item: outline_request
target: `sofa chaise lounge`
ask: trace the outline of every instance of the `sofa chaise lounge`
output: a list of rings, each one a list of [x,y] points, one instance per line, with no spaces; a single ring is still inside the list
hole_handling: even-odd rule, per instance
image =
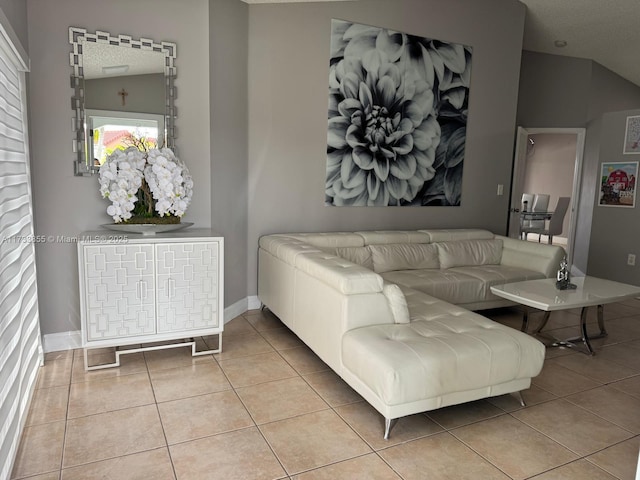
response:
[[[258,296],[263,305],[267,307],[324,361],[385,418],[384,438],[388,438],[394,421],[403,416],[497,395],[519,392],[530,387],[531,379],[540,373],[545,355],[544,345],[527,334],[492,321],[472,311],[511,305],[509,301],[494,296],[489,289],[491,285],[554,276],[564,252],[561,248],[502,237],[485,230],[458,229],[454,230],[381,231],[266,235],[259,240]]]

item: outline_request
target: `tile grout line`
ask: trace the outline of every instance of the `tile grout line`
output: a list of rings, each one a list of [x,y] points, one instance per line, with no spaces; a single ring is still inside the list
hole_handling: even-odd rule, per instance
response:
[[[300,378],[317,394],[342,421],[373,451],[367,453],[321,466],[299,473],[304,473],[347,461],[373,454],[375,455],[395,473],[400,479],[404,480],[404,477],[385,460],[374,447],[336,410],[337,407],[332,405],[326,400],[320,394],[308,381],[301,373]],[[352,405],[355,403],[360,403],[364,402],[364,399],[360,401],[338,406]],[[329,371],[333,372],[334,371],[329,368]],[[319,372],[311,372],[315,374]],[[291,365],[294,370],[296,369]],[[287,360],[283,357],[286,362]]]
[[[290,349],[295,347],[290,346],[280,349],[276,348],[275,345],[270,342],[268,338],[263,335],[261,331],[255,330],[255,327],[242,315],[243,318],[247,321],[260,337],[261,337],[272,347],[274,352],[278,353],[278,357],[282,359],[287,364],[295,371],[296,375],[288,378],[302,378],[306,385],[321,398],[336,415],[360,438],[361,438],[364,443],[368,445],[377,456],[384,461],[384,459],[380,457],[380,452],[399,445],[434,435],[435,434],[430,434],[415,438],[405,442],[378,450],[375,450],[351,425],[345,418],[340,415],[336,409],[343,405],[335,406],[335,407],[327,402],[324,398],[309,382],[282,354],[282,350]],[[592,379],[592,378],[575,371],[558,363],[558,365],[569,370],[577,375],[581,375],[590,380],[595,381],[599,385],[575,392],[559,395],[550,392],[555,398],[534,404],[536,405],[540,405],[548,403],[552,401],[560,399],[565,400],[578,408],[596,416],[607,422],[619,427],[621,426],[602,417],[597,413],[591,411],[580,405],[574,403],[567,397],[574,396],[578,396],[590,391],[605,387],[610,387],[616,391],[629,397],[634,399],[638,398],[634,395],[620,390],[613,385],[618,382],[640,376],[640,373],[635,373],[623,378],[610,381],[604,383],[599,380]],[[595,466],[599,469],[611,474],[614,475],[587,458],[588,457],[596,454],[620,444],[631,440],[640,437],[640,435],[636,435],[634,431],[628,431],[633,435],[629,438],[607,446],[603,448],[585,455],[581,455],[553,439],[539,430],[514,416],[514,413],[522,410],[508,411],[501,407],[497,407],[501,410],[504,410],[504,413],[508,414],[513,418],[524,424],[528,427],[541,434],[552,441],[561,445],[568,450],[577,455],[577,458],[561,465],[559,465],[543,472],[537,473],[534,475],[539,475],[559,468],[568,464],[584,460],[587,460],[590,464]],[[74,420],[69,418],[71,395],[71,388],[73,385],[73,367],[77,362],[75,361],[81,361],[79,356],[77,360],[72,352],[71,357],[71,371],[69,375],[69,381],[67,385],[62,385],[67,387],[67,402],[66,407],[64,433],[62,439],[63,443],[60,469],[58,472],[58,478],[61,478],[63,470],[62,466],[64,463],[64,456],[69,423],[70,420]],[[253,423],[253,427],[245,427],[250,428],[256,427],[280,464],[285,472],[284,466],[269,444],[253,416],[238,394],[237,390],[246,387],[234,387],[228,379],[225,371],[221,367],[218,361],[218,359],[213,356],[213,362],[216,363],[229,383],[231,391],[232,389],[236,396],[241,402],[243,406],[247,411]],[[167,448],[169,451],[169,447],[161,417],[159,411],[159,403],[155,395],[155,390],[153,387],[153,382],[151,381],[149,368],[145,357],[145,367],[148,378],[152,388],[152,392],[154,396],[154,400],[163,431],[166,446],[161,448]],[[457,437],[455,435],[452,431],[463,427],[464,425],[448,430],[434,420],[432,420],[435,424],[441,426],[445,432],[437,432],[442,433],[446,432],[453,436],[458,441],[459,441],[472,451],[473,451],[481,457],[485,459],[489,464],[501,471],[498,467],[481,455],[472,448]],[[305,471],[305,472],[318,469],[346,461],[351,459],[345,459],[316,467]],[[632,340],[618,342],[602,346],[602,348],[607,348],[611,346],[629,343],[635,339],[631,339]],[[353,456],[352,459],[368,455],[370,453],[363,453],[365,454]],[[170,457],[174,474],[177,478],[173,461]],[[545,361],[552,360],[555,358],[561,358],[562,356],[544,359]],[[236,358],[246,358],[254,355],[244,355]],[[546,392],[547,390],[539,386],[534,384],[539,389]],[[134,454],[127,454],[113,458],[125,457]],[[466,425],[477,423],[488,419],[483,419]],[[399,475],[387,462],[385,462],[395,473]],[[277,477],[280,478],[287,478],[287,476],[292,476],[295,474],[288,474],[284,477]],[[271,381],[267,382],[261,382],[258,384],[263,384],[273,382]],[[617,362],[607,360],[613,364],[617,364]],[[187,398],[197,397],[202,395],[196,395]],[[570,354],[579,355],[575,351]],[[131,372],[134,373],[144,373],[142,372]],[[614,320],[619,318],[615,316]],[[240,428],[234,431],[242,430]],[[121,410],[123,409],[117,409],[114,411]],[[492,419],[496,417],[488,417]],[[228,432],[220,432],[224,434]],[[321,373],[319,372],[312,372],[315,373]],[[305,414],[295,415],[298,416]],[[626,430],[623,426],[622,428]],[[627,317],[619,317],[623,318]]]
[[[289,478],[289,473],[285,467],[283,463],[267,439],[257,423],[251,412],[247,407],[245,403],[237,392],[235,387],[229,378],[227,374],[219,363],[218,359],[214,356],[214,360],[220,369],[225,378],[229,384],[232,390],[243,406],[249,415],[253,423],[255,429],[263,440],[282,469],[283,473],[284,471],[286,476],[281,478]],[[256,329],[245,317],[241,315],[242,318],[250,324],[251,328]]]
[[[345,423],[347,427],[371,449],[371,451],[363,454],[333,462],[310,469],[294,473],[290,473],[285,467],[285,471],[289,476],[293,475],[297,475],[329,466],[347,461],[367,455],[372,453],[376,453],[374,448],[337,412],[333,406],[320,395],[307,380],[281,353],[281,349],[276,348],[269,340],[263,336],[263,337],[272,347],[281,359],[295,371],[298,377],[327,405],[327,409],[319,410],[322,411],[331,410],[341,421]],[[295,418],[309,414],[307,413],[288,418]],[[268,442],[261,429],[259,429],[264,438]],[[289,348],[284,348],[284,350],[288,349],[296,347],[291,347]],[[301,340],[304,346],[306,346]],[[315,413],[314,411],[309,413]],[[274,423],[273,421],[268,423]],[[296,338],[300,338],[296,336]],[[315,354],[315,352],[311,351]]]
[[[145,363],[145,369],[150,386],[154,401],[154,404],[156,408],[156,411],[165,442],[165,446],[167,453],[170,462],[173,475],[176,480],[178,478],[168,441],[166,433],[164,424],[161,416],[154,386],[150,373],[147,361],[145,354],[147,352],[141,352],[143,355],[143,359]]]
[[[638,433],[632,430],[630,430],[626,427],[610,420],[602,416],[598,413],[588,409],[572,401],[568,397],[564,399],[570,403],[574,406],[582,410],[599,418],[604,421],[624,430],[631,434],[632,436],[631,438],[638,435]],[[619,392],[622,394],[630,397],[633,399],[637,398],[624,392]],[[602,388],[607,386],[605,385],[602,387],[596,387],[598,388]]]
[[[162,446],[140,451],[132,452],[121,455],[95,460],[88,462],[70,466],[66,468],[61,468],[60,475],[62,475],[62,471],[78,467],[82,467],[88,465],[97,464],[101,462],[127,457],[142,453],[166,448],[168,451],[168,443],[164,446]],[[133,407],[117,408],[113,410],[109,410],[104,412],[99,412],[88,415],[85,415],[80,417],[68,418],[66,422],[78,419],[126,410],[132,408],[147,407],[157,403],[153,403],[138,405]],[[155,395],[151,381],[150,381],[152,392],[155,401]],[[164,434],[164,429],[159,415],[160,424]],[[106,378],[105,381],[112,380],[114,378]],[[73,363],[79,360],[74,357]],[[144,372],[140,371],[135,374],[143,374]],[[70,405],[70,397],[69,399],[68,409]],[[145,371],[148,377],[148,370]],[[76,384],[84,383],[86,382],[79,382]],[[146,359],[145,361],[145,368],[146,370]],[[73,382],[70,387],[74,385]],[[65,443],[66,441],[66,434],[65,436]],[[166,442],[166,435],[165,437],[165,444]],[[130,374],[126,374],[127,377]],[[97,380],[102,381],[103,379]]]
[[[75,364],[76,360],[75,356],[75,352],[72,351],[71,358],[71,365],[69,375],[69,380],[67,402],[67,406],[65,414],[65,424],[62,442],[59,476],[59,480],[62,478],[62,474],[64,463],[66,447],[67,438],[67,434],[69,430],[69,413],[71,401],[71,392],[73,373],[73,368]]]
[[[528,427],[534,430],[555,443],[566,449],[577,456],[577,458],[559,465],[550,468],[542,472],[539,472],[527,478],[532,478],[545,473],[549,472],[567,465],[581,460],[585,460],[589,461],[587,457],[588,457],[612,447],[635,438],[640,435],[634,435],[633,432],[631,437],[618,441],[612,444],[592,452],[583,455],[580,453],[575,451],[568,446],[554,439],[534,426],[527,423],[514,416],[509,411],[509,415],[516,420]],[[592,462],[592,464],[617,478],[617,476],[605,470],[598,465]],[[617,427],[618,426],[612,422],[606,421]],[[581,406],[573,404],[578,407]],[[587,411],[589,413],[593,413],[588,411]]]
[[[636,434],[629,438],[620,441],[601,449],[584,456],[583,459],[589,462],[593,465],[597,467],[615,477],[619,478],[618,476],[602,467],[593,461],[587,458],[608,449],[619,445],[625,442],[635,439],[640,439],[640,435]]]
[[[486,456],[479,452],[466,442],[454,434],[454,429],[451,430],[445,431],[452,436],[458,441],[460,442],[466,447],[496,469],[501,472],[510,479],[514,479],[514,478],[494,463],[488,458]],[[539,473],[537,473],[532,476],[539,475]],[[461,428],[460,426],[456,428]],[[529,476],[525,478],[530,478]]]
[[[328,406],[329,410],[331,407],[308,383],[302,376],[281,354],[279,350],[274,347],[268,339],[263,336],[261,332],[256,330],[260,337],[264,339],[284,362],[291,367],[296,374],[298,379],[299,377],[302,381],[310,387],[322,400]],[[293,473],[289,472],[284,463],[278,455],[273,447],[266,437],[263,431],[260,427],[261,426],[256,424],[257,429],[267,445],[283,469],[287,476],[287,478],[291,478],[293,474],[294,475],[298,475],[303,472]],[[302,414],[292,417],[287,418],[294,418],[299,417],[306,414]],[[262,424],[267,425],[270,423],[275,423],[275,421]],[[263,382],[258,384],[261,385],[270,382]],[[296,378],[295,376],[288,378]]]
[[[584,459],[592,465],[600,469],[619,480],[625,480],[620,477],[612,472],[599,465],[592,460],[586,457]],[[640,435],[636,436],[631,438],[640,438]],[[617,445],[623,442],[618,442],[620,443],[613,445]],[[604,449],[596,453],[602,452]],[[622,441],[627,441],[631,439],[629,439]],[[609,448],[611,447],[606,447]]]
[[[502,473],[510,479],[514,479],[514,477],[510,475],[505,471],[484,455],[479,452],[466,442],[457,436],[450,429],[446,432],[453,436],[456,440],[460,442],[466,447],[488,463],[488,464],[492,466]],[[539,474],[537,472],[534,476]]]
[[[512,418],[518,421],[527,427],[528,427],[569,451],[577,456],[578,458],[564,464],[563,465],[579,460],[587,456],[575,451],[568,446],[564,444],[559,441],[554,439],[536,427],[510,414]],[[559,399],[565,401],[565,399]],[[553,468],[558,468],[557,466]],[[590,455],[590,453],[586,455]]]

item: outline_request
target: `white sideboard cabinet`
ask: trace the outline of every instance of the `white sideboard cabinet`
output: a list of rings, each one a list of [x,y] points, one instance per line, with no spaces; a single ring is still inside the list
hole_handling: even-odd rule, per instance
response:
[[[153,235],[123,234],[107,231],[85,232],[78,238],[78,259],[80,286],[81,326],[86,370],[120,366],[120,355],[164,348],[191,346],[193,356],[221,352],[224,325],[223,288],[224,239],[209,230],[188,229],[179,232]],[[87,351],[94,348],[125,347],[116,349],[114,364],[92,366],[88,364]],[[218,347],[212,350],[196,351],[195,337],[218,335]]]

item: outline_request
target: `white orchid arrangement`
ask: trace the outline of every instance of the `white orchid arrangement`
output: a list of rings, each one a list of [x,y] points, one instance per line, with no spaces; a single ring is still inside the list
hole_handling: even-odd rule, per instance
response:
[[[146,223],[149,219],[158,217],[168,220],[174,219],[178,221],[183,216],[191,201],[193,190],[193,180],[184,162],[178,159],[170,148],[154,149],[142,149],[137,145],[123,150],[117,150],[109,156],[99,170],[100,194],[112,202],[106,210],[116,223],[131,221],[131,223]]]

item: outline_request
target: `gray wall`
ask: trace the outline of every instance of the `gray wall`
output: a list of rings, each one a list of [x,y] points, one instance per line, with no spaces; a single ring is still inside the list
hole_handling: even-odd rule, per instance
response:
[[[29,51],[28,46],[27,12],[26,0],[0,0],[0,8],[9,21],[12,27],[23,47],[27,52]]]
[[[599,190],[598,170],[600,161],[609,161],[601,156],[601,146],[609,141],[607,134],[601,130],[603,126],[603,117],[605,113],[636,108],[640,108],[640,87],[626,80],[597,63],[593,62],[593,66],[590,86],[586,144],[581,187],[581,195],[579,207],[579,217],[576,234],[576,238],[583,239],[590,239],[593,231],[592,216],[594,212],[594,206]],[[574,256],[585,268],[581,270],[592,275],[590,260],[593,256],[593,248],[590,244],[583,241],[583,248],[575,250],[578,256]],[[635,231],[632,224],[623,226],[621,234],[626,235],[629,228],[629,235]],[[601,255],[608,255],[608,250],[597,252]]]
[[[165,79],[164,74],[133,75],[85,80],[85,108],[92,109],[157,114],[165,115]],[[122,105],[122,98],[118,93],[123,87],[128,94],[125,98],[125,106]]]
[[[577,204],[578,214],[573,260],[575,266],[583,272],[589,273],[589,240],[591,236],[593,207],[597,190],[597,180],[594,173],[597,169],[600,156],[600,144],[604,140],[601,130],[601,118],[604,113],[640,106],[640,88],[591,60],[580,59],[523,51],[518,104],[517,124],[526,128],[585,128],[586,132],[580,197]]]
[[[589,96],[590,100],[589,104],[588,119],[591,120],[601,117],[603,113],[609,112],[613,112],[635,108],[640,108],[640,87],[628,81],[609,70],[598,63],[593,62],[593,66]]]
[[[499,233],[506,232],[508,195],[497,197],[497,184],[509,185],[510,181],[517,94],[525,10],[522,3],[503,0],[399,0],[392,2],[380,0],[354,2],[254,5],[249,6],[249,141],[248,294],[256,294],[257,244],[260,235],[276,232],[439,227],[484,227]],[[468,45],[474,48],[462,199],[460,207],[324,207],[324,190],[326,157],[330,22],[333,17]]]
[[[38,235],[73,236],[112,221],[106,214],[107,202],[99,197],[97,177],[75,177],[73,173],[71,143],[71,101],[68,26],[84,27],[91,31],[106,30],[113,34],[129,34],[134,36],[176,42],[177,46],[178,134],[177,143],[180,155],[192,172],[195,182],[193,203],[183,219],[208,228],[211,224],[211,181],[209,103],[209,7],[207,0],[191,0],[182,3],[171,0],[112,0],[107,3],[101,0],[72,0],[56,1],[54,9],[51,0],[26,0],[27,5],[32,69],[30,76],[31,151],[36,231]],[[41,327],[44,334],[76,330],[80,329],[76,243],[54,243],[37,244],[38,285]]]
[[[225,305],[228,306],[247,296],[247,240],[248,116],[247,86],[248,78],[248,5],[238,0],[210,0],[210,69],[211,163],[212,227],[225,237]]]
[[[608,207],[597,206],[597,199],[594,204],[589,255],[589,274],[595,276],[632,284],[640,286],[640,211],[640,196],[636,196],[636,208]],[[638,155],[622,155],[627,116],[635,116],[640,115],[640,109],[609,113],[604,115],[602,119],[600,150],[600,160],[596,169],[585,173],[596,178],[599,186],[601,167],[603,161],[612,162],[621,161],[639,161]],[[630,252],[638,256],[636,266],[627,266],[627,256]]]
[[[572,128],[585,127],[589,105],[590,81],[592,73],[592,61],[578,58],[558,56],[527,51],[523,51],[520,78],[517,117],[517,125],[527,128]]]

